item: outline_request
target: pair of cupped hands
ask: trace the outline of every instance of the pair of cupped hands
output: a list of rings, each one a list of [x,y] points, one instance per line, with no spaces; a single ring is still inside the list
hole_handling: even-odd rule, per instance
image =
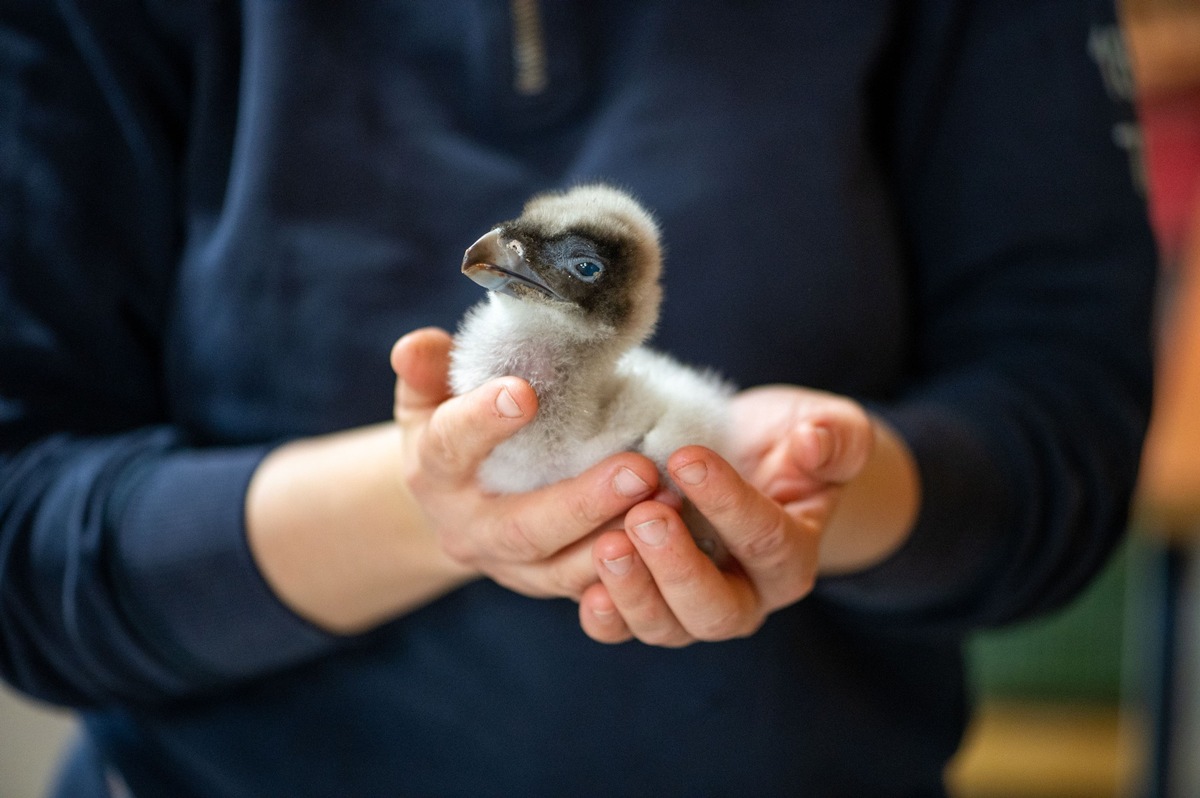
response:
[[[420,506],[443,551],[460,564],[516,592],[535,597],[568,597],[578,602],[581,628],[596,641],[616,643],[635,638],[652,645],[674,646],[746,636],[757,630],[771,612],[804,598],[815,585],[823,534],[844,486],[864,468],[873,447],[873,422],[860,405],[843,397],[790,386],[761,387],[738,393],[732,401],[732,438],[728,461],[702,446],[687,446],[672,454],[666,466],[673,481],[718,532],[729,554],[719,565],[696,546],[678,512],[679,501],[661,486],[656,465],[638,453],[618,453],[576,476],[528,493],[495,495],[478,487],[475,472],[492,449],[535,417],[539,400],[528,382],[515,377],[501,377],[458,397],[447,388],[451,335],[433,327],[408,334],[395,344],[390,361],[396,373],[395,416],[403,437],[404,484]]]

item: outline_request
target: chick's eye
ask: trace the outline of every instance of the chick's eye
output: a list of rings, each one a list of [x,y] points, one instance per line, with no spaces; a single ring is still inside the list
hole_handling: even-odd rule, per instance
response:
[[[572,263],[572,271],[581,279],[587,282],[591,282],[598,278],[603,271],[602,265],[594,261],[588,260],[583,260]]]

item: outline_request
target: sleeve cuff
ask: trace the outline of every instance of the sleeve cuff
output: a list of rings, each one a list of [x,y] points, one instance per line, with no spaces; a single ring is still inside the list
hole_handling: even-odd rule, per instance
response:
[[[921,506],[912,534],[898,550],[875,566],[856,573],[822,578],[817,586],[820,595],[840,604],[869,612],[912,617],[932,623],[969,614],[979,599],[975,594],[999,561],[1005,546],[996,543],[1012,525],[1011,504],[1001,468],[971,425],[950,417],[944,407],[920,404],[888,409],[871,408],[904,438],[917,462],[922,493]]]
[[[127,607],[150,638],[148,642],[203,682],[251,677],[312,658],[345,640],[322,630],[300,617],[280,601],[263,578],[251,554],[246,536],[244,502],[251,475],[267,452],[267,447],[172,453],[136,475],[128,499],[119,510],[115,549],[116,583]]]

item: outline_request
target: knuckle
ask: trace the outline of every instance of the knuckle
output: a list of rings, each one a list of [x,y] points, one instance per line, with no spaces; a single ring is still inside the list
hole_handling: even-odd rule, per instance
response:
[[[587,492],[573,492],[563,499],[563,506],[569,520],[579,529],[589,531],[595,528],[604,520],[595,500]]]
[[[656,577],[658,583],[665,591],[669,591],[673,588],[684,588],[695,584],[699,575],[697,565],[691,562],[681,561],[674,563],[671,567],[663,569]]]
[[[517,517],[509,515],[500,522],[493,536],[498,558],[505,560],[519,562],[531,562],[542,558],[544,554],[536,544],[526,525]]]
[[[772,565],[779,564],[789,556],[791,548],[790,529],[782,517],[761,520],[743,540],[738,552],[741,557],[757,565]]]
[[[421,464],[424,468],[442,471],[458,471],[464,469],[464,459],[460,446],[444,421],[435,418],[425,429],[420,439],[418,450]]]
[[[741,506],[740,496],[738,492],[730,488],[713,490],[705,497],[703,511],[705,515],[722,517],[737,513]]]
[[[701,621],[691,630],[693,635],[699,640],[707,642],[716,642],[741,636],[741,632],[744,626],[744,621],[739,612],[731,610],[722,613],[711,615]]]

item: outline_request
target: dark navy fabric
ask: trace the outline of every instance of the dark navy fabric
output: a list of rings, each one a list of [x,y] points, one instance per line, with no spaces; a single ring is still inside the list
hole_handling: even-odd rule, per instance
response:
[[[0,1],[0,672],[22,691],[84,712],[87,760],[67,770],[62,795],[97,795],[100,769],[138,796],[651,795],[935,796],[966,717],[959,647],[964,632],[1061,606],[1096,572],[1121,533],[1149,405],[1153,248],[1117,130],[1129,117],[1089,54],[1089,39],[1112,27],[1112,10],[1100,2],[546,2],[538,5],[548,84],[535,96],[514,90],[512,7],[501,0],[353,3],[271,0],[117,3]],[[595,644],[581,633],[572,602],[523,598],[482,580],[361,637],[340,638],[313,627],[277,601],[255,568],[243,535],[243,492],[258,461],[278,441],[388,419],[393,381],[386,355],[397,336],[424,324],[451,327],[480,293],[457,269],[463,248],[536,191],[598,178],[628,187],[660,217],[667,247],[666,302],[655,345],[747,386],[783,381],[857,396],[901,431],[919,460],[925,498],[916,532],[900,552],[867,573],[829,579],[749,639],[673,650]]]

